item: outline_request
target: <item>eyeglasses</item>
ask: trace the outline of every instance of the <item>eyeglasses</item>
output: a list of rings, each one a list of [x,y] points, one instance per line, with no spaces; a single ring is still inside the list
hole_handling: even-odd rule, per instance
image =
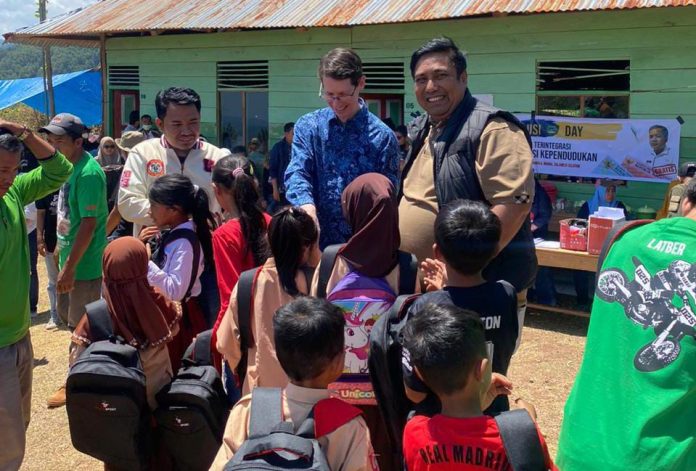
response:
[[[115,145],[104,145],[103,148],[110,149],[116,148],[115,147]]]
[[[323,90],[323,83],[320,83],[319,96],[327,101],[331,101],[340,102],[349,98],[354,97],[357,90],[357,85],[353,87],[353,91],[349,95],[343,94],[335,95],[329,94]]]

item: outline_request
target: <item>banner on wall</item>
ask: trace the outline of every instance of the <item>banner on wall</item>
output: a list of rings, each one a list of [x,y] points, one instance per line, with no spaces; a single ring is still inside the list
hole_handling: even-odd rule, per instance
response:
[[[530,114],[515,114],[529,130],[532,138],[534,158],[533,163],[535,173],[590,178],[608,178],[626,180],[654,182],[669,182],[676,179],[679,159],[680,125],[676,119],[609,119],[575,118],[555,116],[535,116],[533,120]]]

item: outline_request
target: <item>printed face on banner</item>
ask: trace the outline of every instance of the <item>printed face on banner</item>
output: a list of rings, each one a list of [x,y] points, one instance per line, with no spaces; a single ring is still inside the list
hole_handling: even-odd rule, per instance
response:
[[[533,140],[534,166],[535,173],[589,178],[610,178],[626,180],[657,182],[670,182],[677,177],[679,153],[680,125],[677,120],[572,118],[555,116],[534,116],[518,114],[517,116],[527,128]]]

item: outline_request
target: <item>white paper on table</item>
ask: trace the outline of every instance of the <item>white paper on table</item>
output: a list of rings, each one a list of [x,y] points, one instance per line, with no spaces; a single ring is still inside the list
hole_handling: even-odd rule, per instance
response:
[[[600,206],[596,212],[592,216],[613,220],[623,219],[625,216],[623,208],[613,207],[608,207]]]
[[[556,249],[560,248],[560,242],[558,241],[544,240],[540,240],[538,243],[535,239],[535,246],[541,248],[545,248]]]

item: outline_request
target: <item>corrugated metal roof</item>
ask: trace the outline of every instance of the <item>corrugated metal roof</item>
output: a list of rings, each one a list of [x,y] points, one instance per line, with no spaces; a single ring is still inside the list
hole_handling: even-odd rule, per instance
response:
[[[39,44],[72,42],[93,43],[101,34],[109,35],[177,30],[219,30],[368,25],[372,24],[412,22],[502,13],[512,14],[627,9],[696,5],[696,0],[239,0],[235,1],[207,0],[103,0],[93,5],[52,19],[44,23],[3,35],[8,41]]]

